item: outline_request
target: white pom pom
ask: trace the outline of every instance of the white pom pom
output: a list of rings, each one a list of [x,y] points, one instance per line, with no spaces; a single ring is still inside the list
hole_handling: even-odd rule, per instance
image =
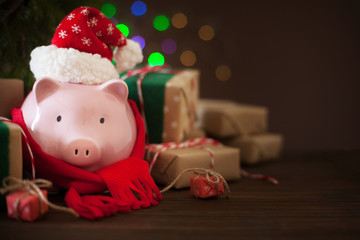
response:
[[[114,53],[114,59],[117,65],[116,68],[118,72],[128,70],[132,68],[137,64],[142,62],[143,61],[143,57],[141,48],[139,43],[136,42],[129,39],[127,39],[127,44],[124,46],[119,48],[115,48]]]

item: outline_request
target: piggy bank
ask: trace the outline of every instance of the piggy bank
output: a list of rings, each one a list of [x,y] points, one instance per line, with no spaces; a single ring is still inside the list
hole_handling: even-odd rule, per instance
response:
[[[136,139],[136,125],[133,113],[127,100],[128,94],[128,88],[124,81],[117,79],[107,81],[100,85],[89,85],[59,82],[48,78],[44,78],[36,81],[32,90],[25,100],[21,108],[26,126],[32,137],[40,146],[43,151],[48,154],[70,164],[91,172],[102,168],[129,157],[133,149]]]

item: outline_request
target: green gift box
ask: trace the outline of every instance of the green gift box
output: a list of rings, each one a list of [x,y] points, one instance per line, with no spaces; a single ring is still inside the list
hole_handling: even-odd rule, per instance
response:
[[[9,122],[0,122],[0,177],[1,185],[2,187],[2,182],[4,178],[8,176],[12,176],[17,178],[22,179],[23,168],[22,155],[21,128],[17,125]],[[5,196],[0,195],[0,210],[6,210]]]
[[[180,142],[184,140],[192,130],[196,115],[196,111],[199,95],[199,71],[195,69],[179,69],[158,67],[152,68],[148,66],[143,68],[134,70],[142,73],[127,77],[123,76],[130,72],[124,72],[120,74],[127,84],[129,89],[129,98],[135,101],[140,111],[144,111],[149,143],[176,142]],[[143,107],[139,99],[138,83],[141,79],[141,90],[143,101]]]

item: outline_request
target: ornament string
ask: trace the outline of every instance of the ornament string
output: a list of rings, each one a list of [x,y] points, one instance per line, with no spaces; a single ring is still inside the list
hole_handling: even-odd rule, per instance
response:
[[[23,180],[10,176],[7,177],[2,180],[3,188],[0,188],[0,193],[3,194],[21,190],[26,192],[20,196],[16,203],[15,210],[16,217],[18,218],[18,211],[20,200],[21,198],[30,194],[34,195],[39,199],[40,203],[40,213],[44,215],[44,210],[41,203],[43,202],[53,209],[69,213],[76,217],[80,217],[73,209],[57,205],[49,202],[42,192],[40,188],[48,188],[52,186],[52,184],[50,181],[43,179],[27,180]]]
[[[29,141],[25,133],[21,127],[16,123],[15,123],[9,119],[8,119],[4,117],[0,117],[0,121],[5,122],[9,122],[18,125],[21,131],[22,136],[25,141],[25,143],[26,145],[30,156],[32,172],[32,179],[33,181],[36,177],[35,172],[35,166],[34,157],[30,146]]]
[[[226,181],[221,174],[211,170],[202,168],[190,168],[183,170],[171,183],[159,192],[163,193],[167,191],[173,187],[180,178],[186,173],[191,172],[198,175],[204,176],[208,182],[215,184],[218,189],[218,185],[222,182],[224,186],[224,191],[225,197],[229,197],[230,195],[230,189]],[[211,178],[212,176],[213,180]]]
[[[206,144],[216,146],[223,146],[220,142],[210,138],[195,138],[181,143],[177,142],[170,142],[159,144],[150,144],[146,145],[147,154],[146,158],[149,163],[149,168],[151,172],[158,159],[160,154],[165,151],[169,149],[194,148],[198,148],[203,149],[208,151],[210,155],[210,169],[214,169],[215,165],[215,160],[214,153],[212,149],[202,145]],[[241,176],[252,179],[268,181],[277,186],[279,185],[279,181],[276,178],[265,175],[259,174],[253,174],[249,173],[241,168],[239,169]],[[151,159],[150,153],[156,151],[153,157]]]

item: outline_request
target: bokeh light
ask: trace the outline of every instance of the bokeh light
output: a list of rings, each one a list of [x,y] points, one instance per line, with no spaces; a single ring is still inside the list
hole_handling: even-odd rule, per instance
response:
[[[226,65],[221,65],[217,67],[215,73],[217,79],[221,81],[226,81],[230,79],[231,75],[231,69]]]
[[[186,15],[185,15],[182,13],[179,13],[175,14],[172,18],[172,23],[174,27],[179,28],[184,28],[187,24],[187,19]]]
[[[142,36],[138,35],[134,36],[130,39],[132,39],[134,41],[139,43],[141,47],[142,50],[144,48],[146,44],[145,40]]]
[[[136,1],[132,4],[131,9],[132,13],[137,16],[140,16],[146,13],[147,9],[147,7],[145,3],[141,1]]]
[[[109,18],[113,17],[116,13],[116,9],[114,5],[109,3],[104,4],[101,8],[101,12],[108,18]]]
[[[193,66],[196,62],[196,56],[194,52],[190,50],[186,50],[188,51],[185,51],[181,54],[180,59],[181,63],[185,66],[190,67],[188,66]]]
[[[156,30],[160,31],[164,31],[168,28],[170,24],[169,20],[166,16],[162,15],[157,15],[159,16],[156,16],[153,22],[153,25]]]
[[[157,52],[153,52],[155,53],[151,53],[148,59],[148,62],[150,66],[152,66],[163,65],[165,62],[164,56],[161,53]]]
[[[177,47],[177,45],[175,41],[173,39],[169,38],[167,39],[166,39],[162,42],[161,47],[163,52],[167,54],[172,54],[176,51]]]
[[[127,37],[129,34],[129,30],[128,26],[127,26],[124,24],[119,24],[115,26],[125,35],[123,36]]]
[[[215,33],[214,29],[212,29],[214,28],[208,25],[204,25],[202,26],[201,26],[198,33],[200,38],[205,41],[209,41],[210,40],[214,37]]]

